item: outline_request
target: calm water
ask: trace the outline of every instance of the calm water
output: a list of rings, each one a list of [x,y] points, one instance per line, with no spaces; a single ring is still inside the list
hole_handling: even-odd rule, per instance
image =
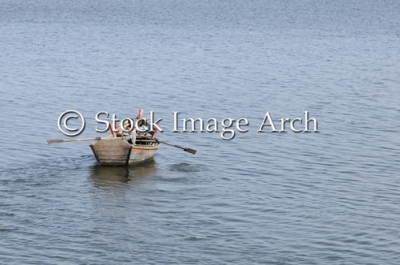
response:
[[[0,105],[2,125],[0,129],[0,264],[400,264],[400,134],[400,1],[178,1],[173,0],[159,1],[18,1],[4,0],[0,6]],[[96,112],[106,111],[120,118],[133,117],[141,106],[162,119],[162,140],[196,149],[198,153],[194,156],[172,147],[162,146],[152,162],[133,168],[98,167],[87,142],[47,145],[46,139],[66,138],[57,128],[57,119],[61,113],[70,109],[79,111],[85,116],[87,125],[80,137],[107,136],[96,132]],[[180,111],[180,118],[249,119],[248,133],[237,133],[233,140],[222,140],[219,133],[173,133],[173,111]],[[304,110],[319,121],[319,133],[293,133],[287,124],[288,133],[257,132],[267,111],[279,129],[279,118],[304,118]]]

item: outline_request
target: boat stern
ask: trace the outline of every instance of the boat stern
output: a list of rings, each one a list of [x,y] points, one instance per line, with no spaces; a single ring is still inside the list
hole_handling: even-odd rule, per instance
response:
[[[99,165],[118,166],[125,166],[129,164],[130,154],[131,156],[132,145],[127,142],[121,138],[110,138],[108,139],[104,139],[97,141],[90,146],[95,156],[97,161]]]

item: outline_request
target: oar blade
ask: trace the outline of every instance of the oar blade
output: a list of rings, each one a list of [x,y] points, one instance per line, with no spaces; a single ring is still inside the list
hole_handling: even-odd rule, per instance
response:
[[[64,140],[60,139],[54,139],[52,140],[47,140],[48,144],[51,144],[64,142]]]
[[[193,149],[189,148],[185,148],[180,146],[171,144],[160,140],[159,139],[155,139],[160,143],[161,143],[171,146],[182,149],[185,151],[190,153],[194,155],[197,151]]]
[[[61,143],[71,142],[84,141],[91,141],[95,140],[97,141],[103,139],[100,137],[97,137],[93,138],[88,138],[72,139],[57,139],[47,140],[48,144]]]
[[[194,153],[195,155],[197,151],[193,149],[188,148],[184,148],[184,151],[188,152],[194,155]]]

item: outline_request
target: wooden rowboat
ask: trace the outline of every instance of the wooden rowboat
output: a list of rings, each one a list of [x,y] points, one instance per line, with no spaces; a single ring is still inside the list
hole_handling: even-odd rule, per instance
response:
[[[152,159],[156,153],[159,147],[159,143],[156,139],[142,138],[136,138],[135,144],[131,144],[122,137],[113,137],[111,138],[102,138],[94,143],[90,145],[93,152],[99,165],[114,166],[125,166],[137,164]]]
[[[134,119],[125,119],[124,126],[125,130],[121,129],[121,125],[117,126],[109,123],[109,127],[112,135],[107,137],[86,138],[76,139],[51,139],[46,141],[50,144],[83,141],[90,141],[95,140],[96,142],[90,145],[93,152],[99,165],[110,166],[126,166],[141,163],[152,159],[156,153],[161,143],[181,149],[192,154],[196,154],[196,150],[168,143],[154,138],[159,130],[160,128],[156,125],[149,128],[146,119],[142,119],[143,113],[143,109],[139,109],[136,124],[132,123]],[[139,124],[138,121],[141,121],[140,125],[147,128],[143,129],[140,127],[139,133],[130,133],[124,136],[127,128],[132,128],[134,124],[137,128]]]

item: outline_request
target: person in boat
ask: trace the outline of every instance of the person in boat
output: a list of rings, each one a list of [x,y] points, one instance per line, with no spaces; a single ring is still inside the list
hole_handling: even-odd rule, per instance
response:
[[[136,129],[133,122],[133,125],[130,120],[125,120],[123,125],[124,129],[124,131],[122,131],[122,137],[124,137],[126,141],[127,141],[132,144],[135,144],[136,140]],[[134,120],[133,119],[131,120],[134,121]]]
[[[148,129],[148,124],[147,120],[143,119],[139,119],[141,120],[138,120],[138,127],[140,131],[147,131]]]
[[[137,135],[141,137],[147,137],[148,131],[149,130],[147,120],[143,119],[139,119],[137,125],[138,128]]]
[[[137,135],[139,136],[148,138],[153,139],[157,134],[159,130],[158,129],[156,126],[153,126],[152,130],[150,132],[150,124],[145,120],[142,119],[138,121],[138,126],[139,130],[137,131]]]
[[[125,136],[135,134],[136,130],[136,129],[133,124],[132,125],[130,120],[125,120],[123,125],[124,129],[123,133],[122,131],[122,136]]]
[[[123,124],[124,131],[118,123],[115,125],[115,129],[113,129],[113,127],[111,123],[110,122],[110,127],[112,135],[115,137],[120,137],[132,135],[136,135],[136,128],[132,125],[130,120],[125,120]]]

